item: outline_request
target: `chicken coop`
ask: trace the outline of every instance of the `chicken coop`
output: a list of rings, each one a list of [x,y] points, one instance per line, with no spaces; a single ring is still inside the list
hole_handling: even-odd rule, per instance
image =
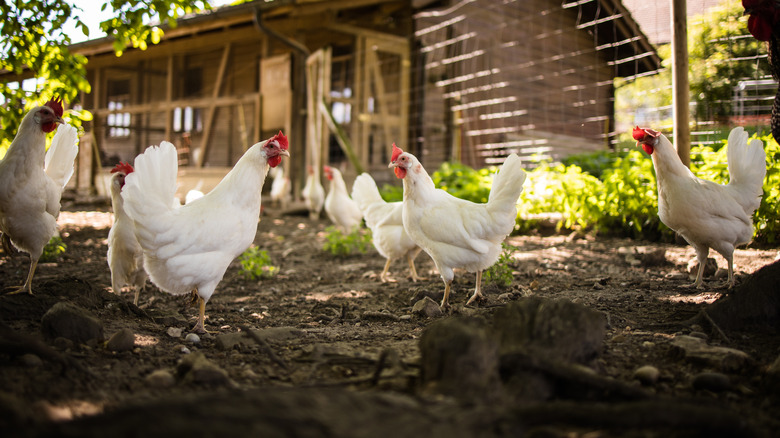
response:
[[[291,161],[285,161],[296,195],[302,186],[307,165],[341,165],[349,185],[356,173],[334,131],[334,123],[348,140],[360,165],[380,181],[392,179],[386,167],[392,142],[416,154],[429,170],[448,160],[458,160],[475,168],[501,162],[508,153],[517,152],[524,160],[555,159],[571,154],[610,148],[614,135],[613,80],[617,77],[635,77],[660,69],[659,57],[619,0],[535,0],[513,1],[485,0],[436,1],[416,0],[313,0],[304,2],[264,1],[224,7],[182,19],[176,28],[165,28],[161,42],[144,50],[130,48],[117,58],[109,37],[73,45],[71,50],[88,58],[87,75],[93,89],[75,104],[93,113],[80,153],[78,187],[102,189],[107,167],[132,159],[147,147],[168,139],[178,147],[182,190],[197,188],[208,192],[251,145],[282,130],[290,137]]]

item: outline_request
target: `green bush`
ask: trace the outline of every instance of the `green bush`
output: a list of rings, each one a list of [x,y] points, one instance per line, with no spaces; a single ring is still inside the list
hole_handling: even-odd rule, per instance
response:
[[[326,241],[323,246],[323,250],[328,251],[332,254],[338,256],[346,256],[355,253],[366,253],[372,244],[372,239],[370,230],[363,228],[356,228],[351,232],[346,234],[333,225],[325,229],[325,235]]]
[[[66,251],[67,246],[59,235],[55,235],[49,241],[44,248],[43,253],[39,259],[39,263],[47,263],[56,262],[58,257]]]
[[[279,268],[273,265],[270,257],[267,251],[258,248],[254,246],[251,246],[238,257],[242,268],[242,274],[247,278],[253,280],[271,277],[278,273]]]
[[[513,280],[513,269],[511,265],[512,260],[510,255],[517,249],[503,242],[502,245],[502,251],[497,262],[492,265],[491,267],[484,271],[484,278],[486,282],[506,287],[510,286]]]
[[[556,213],[562,216],[557,228],[592,230],[600,234],[668,241],[674,238],[674,233],[659,220],[657,209],[657,190],[655,174],[651,157],[634,148],[620,154],[604,152],[569,157],[563,164],[553,165],[545,163],[530,171],[518,204],[518,223],[514,232],[524,232],[533,228],[534,223],[520,220],[521,216]],[[775,244],[780,241],[780,147],[770,135],[758,136],[763,141],[767,157],[767,175],[763,186],[764,193],[762,202],[754,217],[756,229],[755,242],[762,244]],[[480,203],[487,202],[496,167],[475,170],[460,163],[445,163],[431,175],[435,184],[457,197]],[[696,176],[722,184],[729,182],[725,144],[725,140],[707,146],[696,146],[691,153],[691,169]],[[718,135],[725,138],[727,131]]]

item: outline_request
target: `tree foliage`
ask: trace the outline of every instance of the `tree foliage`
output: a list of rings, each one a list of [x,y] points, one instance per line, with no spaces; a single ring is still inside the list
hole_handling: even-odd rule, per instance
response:
[[[72,53],[69,49],[71,38],[64,31],[66,23],[72,23],[89,37],[89,30],[80,17],[82,11],[66,0],[57,1],[39,0],[26,1],[16,0],[3,0],[0,5],[4,20],[0,26],[0,50],[5,55],[0,60],[0,72],[5,73],[0,88],[2,95],[0,102],[0,157],[13,139],[23,116],[29,109],[43,103],[53,96],[60,96],[71,106],[77,103],[81,92],[90,93],[91,87],[86,78],[86,57]],[[177,19],[188,13],[210,8],[208,2],[204,0],[112,0],[103,2],[102,9],[111,8],[115,13],[115,17],[102,23],[100,28],[115,39],[114,49],[119,57],[128,45],[143,50],[149,45],[159,42],[163,31],[152,23],[161,23],[171,27],[175,26]],[[21,85],[21,80],[35,78],[35,90],[25,90]],[[89,120],[92,116],[86,112],[76,113],[69,111],[72,119]]]

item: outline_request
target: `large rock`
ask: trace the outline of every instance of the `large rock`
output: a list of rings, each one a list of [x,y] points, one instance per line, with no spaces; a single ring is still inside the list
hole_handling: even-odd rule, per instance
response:
[[[722,371],[744,371],[745,367],[751,365],[753,361],[748,354],[736,349],[708,345],[704,339],[685,335],[675,336],[671,343],[670,352],[674,357],[705,366],[714,367]]]
[[[763,267],[751,275],[731,292],[707,307],[707,312],[722,330],[761,330],[774,332],[780,329],[780,280],[780,260]]]
[[[103,323],[94,315],[90,312],[86,310],[71,304],[63,302],[59,302],[51,307],[43,316],[41,320],[41,329],[45,337],[49,339],[54,339],[60,337],[68,339],[74,342],[83,344],[92,339],[103,341],[104,335]]]
[[[501,354],[517,352],[540,355],[549,359],[558,359],[568,362],[587,364],[601,354],[606,328],[606,319],[602,313],[567,300],[554,300],[535,297],[514,301],[494,314],[492,331],[498,340]]]
[[[421,378],[424,390],[447,395],[470,401],[493,401],[500,397],[501,389],[499,374],[499,361],[497,344],[489,334],[484,321],[476,318],[448,318],[436,322],[428,326],[423,333],[420,340],[421,360]]]

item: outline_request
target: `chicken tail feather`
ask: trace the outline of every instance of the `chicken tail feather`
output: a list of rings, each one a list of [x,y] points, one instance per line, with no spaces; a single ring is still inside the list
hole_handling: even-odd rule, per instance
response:
[[[59,126],[46,153],[44,163],[45,172],[58,186],[64,188],[70,179],[74,171],[74,161],[78,153],[78,132],[76,128],[67,124]]]
[[[354,180],[352,191],[352,198],[357,204],[360,210],[365,213],[368,206],[383,201],[376,184],[372,177],[368,173],[363,173]]]
[[[763,190],[763,182],[766,172],[766,157],[762,140],[754,139],[748,142],[748,133],[741,127],[735,127],[729,135],[727,149],[728,169],[730,177],[729,186],[734,188],[740,194],[736,198],[749,215],[758,208]]]
[[[488,200],[488,204],[493,204],[495,203],[504,204],[508,201],[514,200],[516,205],[517,200],[522,192],[524,182],[526,178],[526,173],[523,169],[521,159],[515,154],[511,154],[506,159],[504,163],[499,170],[494,179]]]
[[[173,209],[177,183],[178,157],[176,149],[170,142],[164,141],[158,146],[151,146],[135,159],[135,171],[127,176],[122,192],[125,209],[129,216],[136,221],[143,218],[153,218],[155,214],[169,211]]]

